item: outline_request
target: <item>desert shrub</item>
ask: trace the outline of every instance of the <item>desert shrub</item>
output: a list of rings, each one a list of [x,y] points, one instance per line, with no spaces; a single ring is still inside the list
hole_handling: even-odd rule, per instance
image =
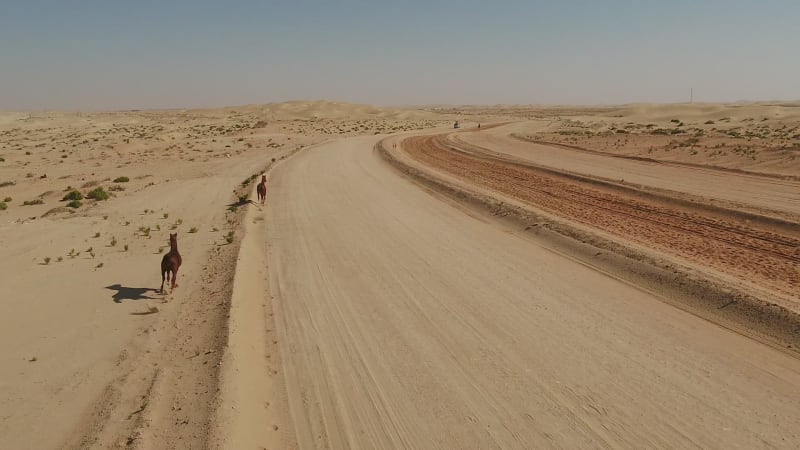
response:
[[[109,194],[101,187],[97,187],[86,195],[86,197],[90,199],[94,199],[99,201],[103,200],[107,200],[109,198]]]
[[[192,227],[189,231],[189,233],[197,233],[198,230],[197,227]]]
[[[121,176],[114,179],[113,182],[117,183],[121,183],[128,182],[130,181],[129,177],[125,176]]]
[[[62,198],[62,201],[75,200],[81,200],[83,199],[83,195],[78,191],[77,190],[73,190],[67,194]]]
[[[0,202],[0,210],[6,210],[8,206],[7,205],[5,202]]]
[[[76,209],[81,207],[82,206],[82,202],[80,200],[74,199],[76,200],[72,200],[65,205],[68,207],[70,207]]]
[[[709,121],[703,122],[707,125],[715,124],[716,123],[712,120],[707,120]]]
[[[124,191],[125,189],[125,187],[120,185],[112,185],[109,189],[109,191],[115,191],[113,192]]]
[[[3,201],[4,203],[8,203],[12,202],[12,197],[5,197]]]
[[[44,203],[42,199],[33,199],[35,200],[24,201],[23,204],[24,206],[35,205],[39,205]]]
[[[4,182],[0,182],[0,187],[4,187],[11,186],[17,184],[13,181],[6,181]]]
[[[50,263],[51,259],[50,257],[45,257],[44,260],[44,264],[46,265]]]

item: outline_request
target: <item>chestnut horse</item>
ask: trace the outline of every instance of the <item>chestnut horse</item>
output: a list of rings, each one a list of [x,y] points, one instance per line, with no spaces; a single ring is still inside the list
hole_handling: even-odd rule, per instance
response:
[[[262,176],[261,182],[257,185],[257,192],[258,198],[261,204],[265,204],[266,192],[266,176]]]
[[[177,241],[177,233],[170,233],[170,251],[163,256],[161,264],[162,279],[162,283],[160,291],[162,294],[164,291],[164,280],[170,281],[170,272],[172,276],[171,283],[171,289],[174,290],[178,285],[176,284],[178,272],[182,262],[182,258],[178,250]]]

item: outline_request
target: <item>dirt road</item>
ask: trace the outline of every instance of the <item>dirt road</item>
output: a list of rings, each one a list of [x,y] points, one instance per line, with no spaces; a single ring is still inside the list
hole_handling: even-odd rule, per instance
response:
[[[797,448],[800,443],[800,360],[667,305],[655,294],[623,282],[565,256],[559,249],[440,199],[399,175],[372,151],[377,137],[344,140],[304,151],[280,167],[272,176],[266,218],[270,293],[295,445],[302,448],[606,448],[610,447]],[[266,426],[251,433],[269,433]]]
[[[639,243],[698,262],[781,292],[788,296],[787,303],[797,309],[795,294],[800,286],[800,237],[796,225],[773,231],[762,224],[753,223],[729,210],[711,212],[692,204],[676,205],[671,197],[657,198],[635,190],[620,191],[616,185],[604,185],[564,176],[559,172],[546,172],[535,166],[515,165],[463,151],[449,145],[447,135],[411,137],[403,143],[410,155],[425,165],[469,181],[473,184],[521,200],[538,208]]]
[[[688,194],[729,204],[739,205],[758,211],[763,210],[769,214],[794,218],[800,217],[800,182],[728,173],[723,171],[678,165],[665,162],[660,163],[628,159],[555,146],[522,141],[510,136],[526,127],[525,122],[486,130],[479,133],[465,133],[457,135],[455,139],[538,164],[546,167],[615,180],[620,180],[653,188]]]

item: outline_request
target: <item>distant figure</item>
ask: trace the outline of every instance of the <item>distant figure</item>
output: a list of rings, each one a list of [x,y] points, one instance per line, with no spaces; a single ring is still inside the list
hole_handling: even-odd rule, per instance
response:
[[[453,126],[454,129],[456,129],[460,128],[459,122],[457,121],[456,120]]]
[[[262,178],[260,183],[258,184],[257,189],[257,193],[259,202],[263,205],[265,203],[266,193],[266,176],[262,176]]]
[[[182,258],[178,250],[177,241],[177,233],[170,233],[170,249],[168,253],[163,256],[161,264],[162,279],[162,283],[160,291],[162,294],[164,291],[164,280],[170,281],[170,272],[172,276],[171,283],[171,290],[174,290],[178,285],[176,284],[178,272],[182,262]]]
[[[479,122],[477,128],[480,129],[481,128],[481,124]]]

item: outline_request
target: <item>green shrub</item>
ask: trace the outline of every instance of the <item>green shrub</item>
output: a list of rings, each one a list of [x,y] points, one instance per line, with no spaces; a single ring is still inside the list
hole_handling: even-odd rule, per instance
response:
[[[34,199],[36,200],[24,201],[23,204],[24,206],[35,205],[39,205],[44,203],[42,199]]]
[[[109,194],[101,187],[97,187],[86,195],[86,197],[90,199],[94,199],[99,201],[103,200],[107,200],[109,198]]]
[[[130,181],[129,177],[125,176],[121,176],[113,180],[114,183],[121,183],[128,182]]]
[[[5,202],[0,202],[0,210],[6,210],[8,206],[7,205]]]
[[[82,202],[81,201],[76,199],[77,200],[73,200],[66,204],[67,207],[70,207],[76,209],[81,207],[82,206]]]
[[[83,199],[83,195],[78,191],[77,190],[73,190],[67,194],[62,198],[62,201],[78,200],[82,200]]]
[[[5,197],[3,201],[5,203],[10,203],[12,201],[12,197]]]

